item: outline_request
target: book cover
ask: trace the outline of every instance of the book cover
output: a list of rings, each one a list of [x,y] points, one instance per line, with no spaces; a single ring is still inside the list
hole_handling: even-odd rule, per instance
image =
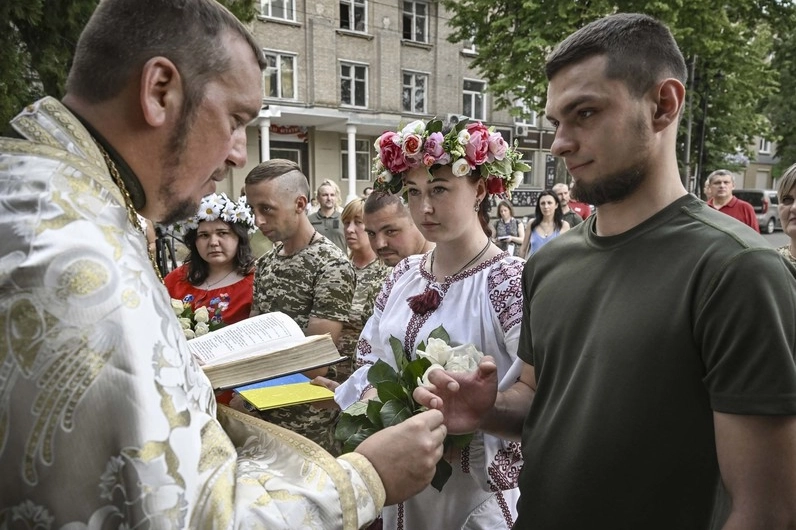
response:
[[[264,410],[289,406],[304,403],[333,399],[334,393],[324,387],[311,384],[309,378],[298,373],[235,388],[236,392],[251,405],[259,410]]]

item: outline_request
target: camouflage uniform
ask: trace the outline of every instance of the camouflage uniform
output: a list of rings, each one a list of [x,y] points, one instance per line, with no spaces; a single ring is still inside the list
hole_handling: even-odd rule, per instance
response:
[[[313,243],[290,256],[279,256],[283,244],[277,245],[258,261],[255,273],[252,308],[261,313],[281,311],[293,318],[302,329],[306,329],[310,317],[346,322],[350,310],[356,282],[354,270],[344,253],[325,237],[316,234]],[[333,440],[331,428],[336,415],[333,410],[320,410],[307,405],[296,405],[289,407],[258,412],[263,419],[294,431],[316,442],[330,452],[339,453]]]
[[[307,216],[316,231],[331,241],[339,248],[345,252],[347,251],[343,223],[340,217],[340,212],[335,211],[328,217],[323,216],[317,211]]]
[[[378,260],[376,260],[362,268],[355,268],[356,276],[356,288],[348,317],[348,321],[344,324],[342,333],[338,345],[340,353],[349,357],[348,361],[340,363],[335,366],[336,372],[333,379],[342,383],[354,371],[356,347],[360,334],[365,324],[372,314],[375,298],[379,293],[386,278],[393,269]]]

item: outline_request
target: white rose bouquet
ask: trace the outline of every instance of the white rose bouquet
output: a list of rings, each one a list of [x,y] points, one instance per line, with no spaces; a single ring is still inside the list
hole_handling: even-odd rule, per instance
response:
[[[204,335],[219,328],[224,326],[224,322],[213,320],[207,307],[203,306],[194,311],[190,303],[184,303],[180,300],[171,298],[171,304],[172,308],[179,321],[186,339],[192,339],[196,337]]]
[[[413,399],[412,395],[415,388],[428,383],[428,375],[433,370],[442,369],[452,372],[474,372],[483,354],[471,344],[451,347],[450,338],[444,327],[440,326],[431,332],[426,343],[419,344],[414,361],[406,358],[401,341],[394,337],[389,339],[398,370],[382,360],[377,361],[368,371],[368,381],[377,391],[377,397],[366,402],[357,402],[341,413],[335,432],[335,438],[343,443],[343,452],[351,452],[365,439],[379,430],[402,422],[414,415],[426,410]],[[452,467],[444,458],[437,463],[437,471],[431,483],[440,492],[452,473]],[[451,447],[464,448],[472,441],[472,434],[464,435],[448,435],[445,440],[445,450]]]

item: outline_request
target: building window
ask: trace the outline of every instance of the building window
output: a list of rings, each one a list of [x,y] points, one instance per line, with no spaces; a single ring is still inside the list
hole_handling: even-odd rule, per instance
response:
[[[355,139],[355,162],[356,180],[369,181],[371,170],[371,161],[372,159],[370,150],[371,146],[371,142],[366,139]],[[348,180],[348,142],[346,137],[341,138],[341,149],[342,177],[343,181]]]
[[[514,116],[514,120],[516,125],[532,127],[536,127],[538,119],[536,111],[532,110],[522,99],[515,99],[512,106],[519,110],[519,115]]]
[[[367,83],[368,69],[367,65],[362,65],[346,63],[341,63],[341,104],[359,107],[367,107]]]
[[[414,1],[403,1],[403,38],[407,40],[423,43],[428,43],[428,4],[424,2]]]
[[[472,37],[463,43],[463,47],[462,52],[466,55],[477,55],[477,47]]]
[[[295,56],[276,52],[264,51],[267,65],[263,73],[263,77],[264,97],[269,98],[295,99]]]
[[[263,15],[267,17],[292,21],[295,21],[295,9],[294,0],[261,0],[261,11]]]
[[[340,28],[351,31],[364,32],[367,30],[366,23],[366,0],[340,0]]]
[[[486,86],[484,82],[469,80],[464,80],[463,85],[463,107],[462,105],[463,114],[473,119],[481,120],[485,120],[485,90]]]
[[[763,138],[759,138],[758,148],[758,152],[761,154],[771,154],[771,143],[770,141]]]
[[[405,71],[402,74],[403,80],[402,107],[405,112],[426,114],[426,92],[428,84],[428,74]]]

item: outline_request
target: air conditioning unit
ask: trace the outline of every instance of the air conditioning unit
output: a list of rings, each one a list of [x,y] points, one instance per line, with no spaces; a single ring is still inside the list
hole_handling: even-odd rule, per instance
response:
[[[446,121],[452,126],[454,126],[458,124],[458,123],[465,117],[458,114],[449,113],[446,117]]]
[[[522,124],[518,124],[516,125],[515,126],[515,136],[524,138],[529,136],[530,131],[530,127],[527,125]]]

